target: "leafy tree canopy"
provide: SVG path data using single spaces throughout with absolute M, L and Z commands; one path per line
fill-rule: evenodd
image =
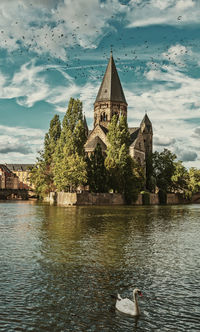
M 108 191 L 108 173 L 104 164 L 105 158 L 102 153 L 101 145 L 98 143 L 94 151 L 91 155 L 91 156 L 87 158 L 87 163 L 88 179 L 88 183 L 90 190 L 90 191 L 103 193 Z
M 109 126 L 108 139 L 109 143 L 107 151 L 107 156 L 105 160 L 105 165 L 109 175 L 109 183 L 110 189 L 112 189 L 123 194 L 127 203 L 130 203 L 132 200 L 137 198 L 136 191 L 138 194 L 139 180 L 137 176 L 138 175 L 135 169 L 136 164 L 131 157 L 129 153 L 130 134 L 129 133 L 127 123 L 125 117 L 122 116 L 118 119 L 117 115 L 114 115 Z
M 87 180 L 86 173 L 86 165 L 84 151 L 84 145 L 86 141 L 86 138 L 84 122 L 82 111 L 82 104 L 79 99 L 75 99 L 71 98 L 69 102 L 68 108 L 62 122 L 62 131 L 55 151 L 54 158 L 54 167 L 53 171 L 54 175 L 54 182 L 58 190 L 65 190 L 70 191 L 75 189 L 78 185 L 84 184 Z
M 30 174 L 30 178 L 31 182 L 34 186 L 36 191 L 39 196 L 45 196 L 49 192 L 55 189 L 52 168 L 53 170 L 53 155 L 58 141 L 60 137 L 61 131 L 61 126 L 59 116 L 56 114 L 50 122 L 50 127 L 48 133 L 45 134 L 44 145 L 44 149 L 38 153 L 41 155 L 39 156 L 36 164 L 33 168 Z
M 171 190 L 172 186 L 172 177 L 174 173 L 176 168 L 174 162 L 177 156 L 167 149 L 165 149 L 160 153 L 156 151 L 152 154 L 152 157 L 153 176 L 156 180 L 156 183 L 159 189 L 161 189 L 167 192 Z

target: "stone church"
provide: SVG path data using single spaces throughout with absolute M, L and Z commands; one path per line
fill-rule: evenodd
M 108 127 L 113 115 L 122 115 L 127 119 L 127 104 L 112 54 L 111 51 L 110 59 L 95 101 L 94 106 L 94 128 L 90 131 L 87 130 L 87 141 L 85 145 L 85 152 L 89 155 L 93 152 L 97 144 L 100 143 L 103 153 L 106 151 L 108 143 L 107 135 L 108 131 Z M 129 128 L 130 136 L 131 139 L 129 148 L 130 154 L 140 165 L 145 167 L 147 157 L 152 151 L 152 145 L 153 131 L 151 122 L 146 113 L 139 127 L 133 127 Z M 86 120 L 84 125 L 87 127 Z

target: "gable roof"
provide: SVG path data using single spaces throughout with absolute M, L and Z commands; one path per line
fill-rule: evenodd
M 107 147 L 104 142 L 103 142 L 99 136 L 96 136 L 95 138 L 90 141 L 86 143 L 85 148 L 87 150 L 94 150 L 96 148 L 97 144 L 100 144 L 102 149 L 102 150 L 106 150 Z
M 98 127 L 100 127 L 104 134 L 107 135 L 108 131 L 109 130 L 105 127 L 99 124 L 98 123 Z M 95 127 L 91 130 L 89 130 L 88 135 L 87 141 L 88 140 L 91 134 L 95 131 L 97 126 Z
M 110 58 L 104 77 L 97 95 L 96 100 L 95 102 L 106 101 L 122 102 L 127 104 L 121 84 L 115 64 L 113 57 L 111 52 Z

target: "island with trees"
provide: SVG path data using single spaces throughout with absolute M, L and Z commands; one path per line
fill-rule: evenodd
M 102 150 L 101 146 L 98 142 L 93 152 L 89 156 L 85 151 L 85 145 L 87 138 L 81 100 L 71 98 L 61 126 L 59 116 L 55 115 L 51 121 L 49 129 L 45 136 L 43 149 L 40 152 L 36 163 L 31 172 L 30 177 L 32 183 L 39 198 L 43 198 L 48 196 L 50 192 L 65 192 L 72 193 L 78 191 L 88 191 L 92 193 L 117 193 L 122 194 L 125 204 L 133 204 L 137 199 L 139 192 L 145 197 L 148 204 L 148 194 L 157 192 L 161 203 L 166 203 L 166 193 L 177 193 L 189 201 L 194 194 L 200 192 L 200 170 L 193 167 L 188 169 L 183 165 L 182 161 L 177 160 L 177 156 L 166 148 L 161 152 L 155 151 L 149 155 L 145 167 L 141 165 L 131 157 L 129 152 L 130 140 L 130 134 L 125 117 L 114 115 L 112 118 L 108 128 L 108 147 L 105 154 Z

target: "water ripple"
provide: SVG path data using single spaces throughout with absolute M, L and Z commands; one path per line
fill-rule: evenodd
M 200 309 L 199 305 L 200 283 L 200 266 L 199 262 L 200 248 L 200 235 L 199 228 L 200 206 L 156 207 L 102 207 L 60 208 L 22 202 L 20 203 L 0 203 L 0 230 L 1 256 L 0 275 L 1 287 L 0 310 L 0 331 L 26 331 L 113 332 L 143 332 L 148 331 L 171 332 L 200 331 Z M 122 297 L 132 298 L 132 291 L 135 286 L 142 288 L 143 296 L 140 300 L 141 314 L 139 319 L 125 316 L 115 310 L 115 302 L 110 296 L 119 292 Z

